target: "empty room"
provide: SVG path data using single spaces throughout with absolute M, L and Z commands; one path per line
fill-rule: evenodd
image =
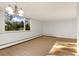
M 77 54 L 77 21 L 76 23 L 77 19 L 77 3 L 75 2 L 0 2 L 0 56 L 76 56 Z

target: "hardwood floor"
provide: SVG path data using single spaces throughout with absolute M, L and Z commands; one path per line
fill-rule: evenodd
M 36 38 L 32 40 L 21 43 L 7 48 L 3 49 L 0 50 L 0 56 L 40 56 L 47 55 L 52 46 L 54 45 L 56 41 L 69 42 L 77 42 L 77 41 L 72 39 L 58 38 L 52 37 L 42 36 L 37 38 Z

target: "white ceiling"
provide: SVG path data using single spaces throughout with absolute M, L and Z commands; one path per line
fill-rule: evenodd
M 47 2 L 49 3 L 45 2 L 35 2 L 37 3 L 33 2 L 19 2 L 21 3 L 17 3 L 17 4 L 19 8 L 22 7 L 25 13 L 25 16 L 32 19 L 41 20 L 60 20 L 64 19 L 62 20 L 67 19 L 71 19 L 76 17 L 76 13 L 77 5 L 76 7 L 77 3 L 76 2 L 70 3 L 62 2 L 64 3 L 60 2 L 62 3 L 52 2 Z M 14 5 L 16 3 L 0 3 L 0 6 L 3 7 L 4 5 L 4 7 L 8 6 L 8 4 Z

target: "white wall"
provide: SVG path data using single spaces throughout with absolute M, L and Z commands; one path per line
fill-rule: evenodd
M 55 36 L 60 37 L 72 38 L 76 38 L 76 19 L 73 19 L 69 20 L 71 19 L 67 20 L 53 21 L 43 21 L 35 20 L 31 20 L 31 30 L 29 31 L 25 31 L 11 32 L 3 32 L 4 30 L 4 22 L 3 17 L 4 16 L 0 15 L 0 45 L 8 43 L 13 42 L 20 40 L 24 40 L 23 39 L 32 37 L 42 35 L 42 34 L 47 35 Z
M 54 21 L 45 21 L 43 27 L 43 34 L 46 35 L 54 36 L 68 38 L 77 38 L 77 32 L 76 27 L 77 23 L 76 25 L 76 19 L 71 19 L 67 20 L 66 18 L 66 20 Z
M 78 53 L 77 53 L 79 56 L 79 3 L 77 3 L 77 47 Z
M 29 31 L 24 31 L 12 32 L 1 32 L 0 35 L 0 45 L 12 42 L 20 40 L 27 38 L 28 38 L 41 35 L 42 33 L 42 25 L 41 21 L 35 20 L 31 20 L 31 30 Z M 1 25 L 0 25 L 0 31 L 2 27 Z M 3 21 L 0 21 L 0 22 L 1 23 Z M 3 19 L 0 19 L 1 20 Z
M 4 31 L 4 17 L 3 13 L 0 13 L 0 33 Z
M 31 30 L 30 31 L 18 31 L 18 32 L 2 32 L 3 31 L 2 28 L 4 29 L 2 25 L 0 25 L 0 45 L 5 44 L 10 42 L 14 42 L 15 41 L 21 40 L 26 38 L 29 38 L 34 36 L 38 36 L 44 34 L 45 35 L 57 36 L 57 37 L 76 38 L 76 20 L 73 19 L 73 20 L 61 20 L 61 21 L 39 21 L 39 20 L 31 20 Z M 2 21 L 0 22 L 0 24 L 2 23 L 3 24 L 2 22 L 4 21 Z M 2 19 L 0 19 L 1 21 Z M 2 31 L 1 30 L 2 30 Z
M 78 56 L 79 54 L 79 16 L 77 19 L 77 44 Z

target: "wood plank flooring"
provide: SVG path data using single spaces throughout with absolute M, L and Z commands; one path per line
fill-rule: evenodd
M 47 55 L 51 48 L 55 43 L 57 41 L 63 42 L 61 41 L 66 42 L 78 42 L 74 39 L 70 39 L 60 38 L 50 37 L 46 36 L 42 36 L 37 38 L 36 38 L 32 40 L 21 43 L 7 48 L 3 49 L 0 50 L 0 56 L 42 56 Z

